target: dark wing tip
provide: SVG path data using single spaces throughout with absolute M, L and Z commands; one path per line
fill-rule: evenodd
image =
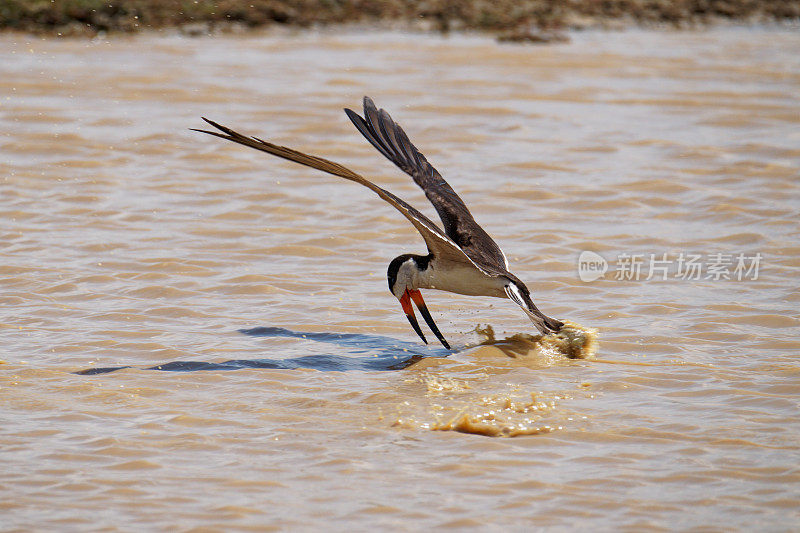
M 351 109 L 349 108 L 344 108 L 344 111 L 349 118 L 354 122 L 358 119 L 361 119 L 360 115 L 359 115 Z
M 201 117 L 204 121 L 212 126 L 217 129 L 229 135 L 234 136 L 239 134 L 229 128 L 218 123 L 205 117 Z
M 383 155 L 391 161 L 394 161 L 393 156 L 386 148 L 381 141 L 379 141 L 375 133 L 371 128 L 367 121 L 351 109 L 345 108 L 344 110 L 349 119 L 358 130 L 373 146 L 376 149 Z
M 189 131 L 194 131 L 199 132 L 218 137 L 224 139 L 228 140 L 232 140 L 231 136 L 218 132 L 194 128 L 189 128 Z
M 363 106 L 365 115 L 365 119 L 369 120 L 368 113 L 373 112 L 377 114 L 377 107 L 372 99 L 368 96 L 364 96 L 363 101 Z

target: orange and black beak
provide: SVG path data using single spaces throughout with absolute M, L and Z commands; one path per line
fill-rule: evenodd
M 427 340 L 423 334 L 415 316 L 413 308 L 411 304 L 411 299 L 414 302 L 428 325 L 435 335 L 445 348 L 449 350 L 450 346 L 439 330 L 430 314 L 419 290 L 406 290 L 400 300 L 403 310 L 415 331 L 423 341 L 427 344 Z

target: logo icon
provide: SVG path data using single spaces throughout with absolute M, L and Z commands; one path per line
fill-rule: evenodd
M 602 256 L 597 253 L 586 250 L 581 252 L 578 258 L 578 274 L 581 281 L 589 283 L 596 280 L 604 276 L 608 269 L 608 263 Z

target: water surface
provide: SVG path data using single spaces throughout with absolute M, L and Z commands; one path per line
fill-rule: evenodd
M 492 530 L 791 530 L 800 527 L 798 290 L 800 195 L 800 33 L 780 30 L 722 29 L 699 33 L 577 33 L 570 44 L 547 47 L 504 45 L 482 37 L 329 32 L 192 39 L 157 35 L 89 41 L 0 36 L 0 294 L 3 353 L 0 368 L 0 508 L 4 530 L 225 529 L 419 529 L 429 527 Z M 424 245 L 405 219 L 365 188 L 190 131 L 204 115 L 238 130 L 342 162 L 435 216 L 420 190 L 361 139 L 340 108 L 357 107 L 366 93 L 388 109 L 501 245 L 544 313 L 601 330 L 598 360 L 581 362 L 530 350 L 531 324 L 510 301 L 463 297 L 428 291 L 425 298 L 455 353 L 420 344 L 386 285 L 385 267 L 400 252 L 423 253 Z M 605 278 L 585 283 L 578 276 L 578 255 L 589 249 L 610 263 Z M 678 272 L 679 255 L 701 255 L 699 280 Z M 759 255 L 759 272 L 737 277 L 734 260 Z M 643 259 L 640 276 L 627 275 L 625 254 Z M 498 342 L 479 346 L 489 324 Z M 83 370 L 117 368 L 113 373 L 75 374 Z M 665 257 L 666 271 L 648 269 Z

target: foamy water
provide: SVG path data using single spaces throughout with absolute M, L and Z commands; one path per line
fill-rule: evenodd
M 706 32 L 577 33 L 570 44 L 542 47 L 500 44 L 483 37 L 331 32 L 192 39 L 153 35 L 92 41 L 0 36 L 0 293 L 3 352 L 0 358 L 0 530 L 372 529 L 473 528 L 484 530 L 793 530 L 800 527 L 800 471 L 798 270 L 800 266 L 800 33 L 780 30 L 720 29 Z M 340 109 L 358 106 L 365 93 L 390 112 L 508 254 L 512 272 L 528 283 L 543 313 L 601 331 L 596 360 L 574 360 L 538 346 L 529 320 L 509 301 L 426 292 L 427 303 L 454 352 L 420 344 L 386 285 L 385 266 L 399 253 L 424 253 L 424 244 L 404 218 L 363 187 L 193 132 L 203 115 L 241 131 L 344 163 L 435 217 L 420 190 L 363 140 Z M 607 263 L 605 277 L 587 282 L 579 277 L 578 256 L 593 251 Z

